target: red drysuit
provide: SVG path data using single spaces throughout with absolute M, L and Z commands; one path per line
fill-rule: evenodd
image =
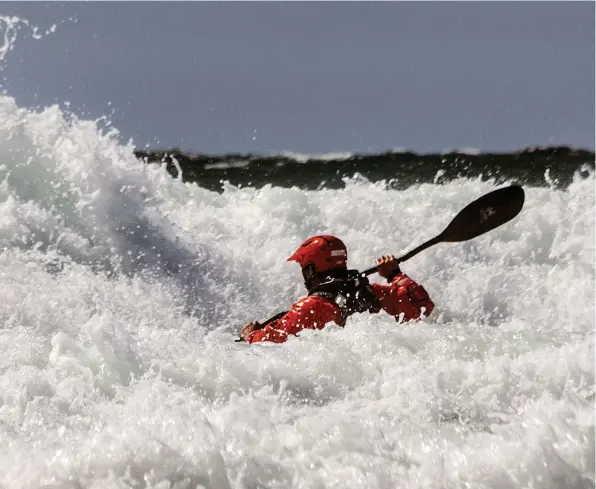
M 268 324 L 262 329 L 251 332 L 245 337 L 248 343 L 267 341 L 279 343 L 287 341 L 287 335 L 295 335 L 303 329 L 322 329 L 327 323 L 332 322 L 342 326 L 345 324 L 346 317 L 338 305 L 330 300 L 319 295 L 310 295 L 296 302 L 288 312 L 281 318 Z M 420 319 L 427 316 L 432 312 L 434 305 L 424 288 L 416 283 L 403 273 L 398 273 L 393 279 L 390 285 L 370 284 L 381 307 L 384 311 L 393 316 L 399 321 L 407 321 Z

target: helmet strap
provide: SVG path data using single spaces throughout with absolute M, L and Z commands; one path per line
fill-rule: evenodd
M 310 263 L 302 268 L 302 273 L 304 280 L 305 287 L 309 291 L 318 284 L 318 280 L 317 273 L 314 264 Z

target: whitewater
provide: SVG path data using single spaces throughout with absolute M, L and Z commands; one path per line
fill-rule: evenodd
M 306 237 L 322 232 L 338 235 L 348 246 L 350 267 L 369 268 L 378 255 L 405 252 L 441 232 L 455 214 L 474 199 L 498 187 L 494 181 L 462 179 L 442 184 L 419 184 L 400 191 L 356 177 L 346 181 L 346 189 L 241 188 L 226 184 L 221 194 L 170 177 L 163 168 L 138 162 L 132 144 L 123 144 L 116 129 L 101 121 L 83 120 L 57 106 L 31 110 L 4 93 L 0 99 L 0 488 L 180 488 L 533 488 L 590 488 L 595 486 L 594 385 L 595 271 L 594 174 L 576 178 L 567 189 L 526 187 L 526 203 L 520 215 L 502 227 L 466 243 L 436 245 L 403 264 L 404 271 L 426 288 L 437 306 L 432 316 L 420 324 L 398 324 L 388 315 L 355 315 L 344 328 L 331 325 L 320 331 L 307 331 L 281 345 L 235 343 L 239 327 L 249 321 L 267 319 L 304 294 L 299 268 L 285 260 Z

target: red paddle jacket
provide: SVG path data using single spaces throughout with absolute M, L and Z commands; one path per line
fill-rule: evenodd
M 339 306 L 334 302 L 320 295 L 312 295 L 301 299 L 281 318 L 268 324 L 262 329 L 251 332 L 247 335 L 246 340 L 250 344 L 263 341 L 281 343 L 287 340 L 288 335 L 295 335 L 303 329 L 323 329 L 326 324 L 330 322 L 343 326 L 346 318 Z M 400 322 L 421 319 L 428 316 L 432 312 L 434 305 L 424 288 L 415 282 L 403 273 L 399 273 L 393 279 L 390 285 L 383 285 L 372 282 L 370 285 L 382 309 Z

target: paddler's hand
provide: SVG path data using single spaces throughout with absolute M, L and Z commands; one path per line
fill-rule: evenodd
M 390 282 L 397 274 L 401 273 L 401 271 L 398 263 L 393 255 L 378 257 L 376 261 L 377 269 L 377 273 L 382 277 L 386 279 Z
M 247 324 L 241 329 L 240 336 L 242 340 L 246 341 L 246 337 L 252 332 L 256 330 L 260 329 L 260 323 L 255 321 Z

